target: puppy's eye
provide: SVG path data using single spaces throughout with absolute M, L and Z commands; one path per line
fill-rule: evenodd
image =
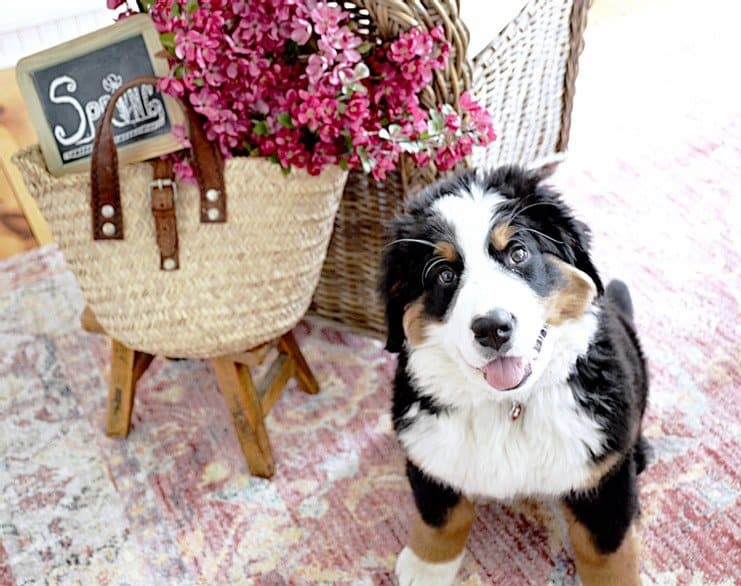
M 443 286 L 448 286 L 454 283 L 457 277 L 456 273 L 450 268 L 445 267 L 438 274 L 437 279 L 439 284 Z
M 511 264 L 518 265 L 526 261 L 529 256 L 529 254 L 526 248 L 522 246 L 514 246 L 509 252 L 508 258 Z

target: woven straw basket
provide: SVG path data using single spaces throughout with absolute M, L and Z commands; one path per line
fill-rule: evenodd
M 360 27 L 372 38 L 393 38 L 401 30 L 416 26 L 428 29 L 438 24 L 443 26 L 453 49 L 447 69 L 437 75 L 423 98 L 424 104 L 449 103 L 457 106 L 460 95 L 467 90 L 491 112 L 498 138 L 488 149 L 475 153 L 469 164 L 491 166 L 513 163 L 534 167 L 552 165 L 560 160 L 567 146 L 578 58 L 582 48 L 582 36 L 590 0 L 529 0 L 519 15 L 495 36 L 487 47 L 471 61 L 466 58 L 468 32 L 458 17 L 458 2 L 451 0 L 383 0 L 355 0 L 351 5 Z M 377 294 L 379 258 L 386 239 L 385 228 L 392 217 L 401 211 L 405 195 L 437 178 L 435 168 L 415 169 L 407 158 L 385 182 L 377 182 L 357 172 L 350 173 L 341 204 L 323 271 L 312 305 L 315 314 L 374 336 L 382 336 L 385 331 L 383 312 Z
M 224 177 L 228 199 L 228 222 L 210 225 L 199 222 L 199 192 L 196 186 L 181 185 L 176 199 L 180 265 L 177 271 L 162 271 L 155 236 L 155 229 L 147 193 L 153 167 L 145 162 L 120 167 L 121 200 L 126 227 L 124 240 L 93 240 L 90 218 L 90 176 L 85 173 L 54 177 L 49 174 L 37 145 L 17 154 L 14 160 L 65 256 L 66 262 L 77 278 L 85 298 L 106 332 L 134 350 L 175 357 L 207 358 L 243 351 L 279 336 L 292 329 L 307 310 L 320 273 L 347 173 L 334 166 L 317 178 L 297 170 L 285 177 L 277 165 L 260 158 L 234 158 L 225 162 Z

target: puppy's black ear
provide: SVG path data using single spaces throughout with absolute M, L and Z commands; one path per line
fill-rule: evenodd
M 589 276 L 594 283 L 597 291 L 597 295 L 601 296 L 604 292 L 604 287 L 598 272 L 591 259 L 590 253 L 591 237 L 591 231 L 585 223 L 573 217 L 569 208 L 557 197 L 551 201 L 557 201 L 561 209 L 560 217 L 549 226 L 545 225 L 540 226 L 544 231 L 551 236 L 552 240 L 544 244 L 553 248 L 552 252 L 562 259 Z
M 430 255 L 429 242 L 413 238 L 416 220 L 410 215 L 405 214 L 397 217 L 391 224 L 389 232 L 389 242 L 383 250 L 381 267 L 380 294 L 385 306 L 385 316 L 387 328 L 387 339 L 386 350 L 397 353 L 402 351 L 406 337 L 404 330 L 403 319 L 407 305 L 423 294 L 420 268 L 424 263 L 424 258 Z
M 587 225 L 581 221 L 574 218 L 569 218 L 570 221 L 562 229 L 569 234 L 565 237 L 565 242 L 570 242 L 573 255 L 573 265 L 578 269 L 584 272 L 591 278 L 595 285 L 599 296 L 603 295 L 604 291 L 604 287 L 598 272 L 591 259 L 590 252 L 591 236 L 591 232 Z
M 385 250 L 382 258 L 380 291 L 385 307 L 385 317 L 387 328 L 387 334 L 386 351 L 397 353 L 402 350 L 405 339 L 405 335 L 403 327 L 403 317 L 406 300 L 405 290 L 408 286 L 405 281 L 411 276 L 406 274 L 400 245 L 390 245 Z

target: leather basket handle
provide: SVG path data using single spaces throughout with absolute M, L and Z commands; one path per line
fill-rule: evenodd
M 130 88 L 145 84 L 156 86 L 158 78 L 151 76 L 141 76 L 126 82 L 113 93 L 98 124 L 91 160 L 91 209 L 93 236 L 94 240 L 118 240 L 124 237 L 123 215 L 121 205 L 118 166 L 118 156 L 111 124 L 117 100 Z M 226 194 L 223 173 L 223 161 L 217 145 L 207 140 L 197 115 L 190 105 L 178 100 L 186 112 L 188 120 L 188 134 L 191 145 L 191 161 L 199 187 L 201 223 L 217 223 L 226 221 Z

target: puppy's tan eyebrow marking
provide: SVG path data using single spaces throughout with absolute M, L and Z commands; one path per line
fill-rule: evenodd
M 449 242 L 440 240 L 436 242 L 435 247 L 435 252 L 440 256 L 446 259 L 449 263 L 454 263 L 459 260 L 459 256 L 454 246 Z
M 507 247 L 507 245 L 516 232 L 515 228 L 511 224 L 507 223 L 508 224 L 499 224 L 492 229 L 491 236 L 492 243 L 497 250 L 502 251 Z

